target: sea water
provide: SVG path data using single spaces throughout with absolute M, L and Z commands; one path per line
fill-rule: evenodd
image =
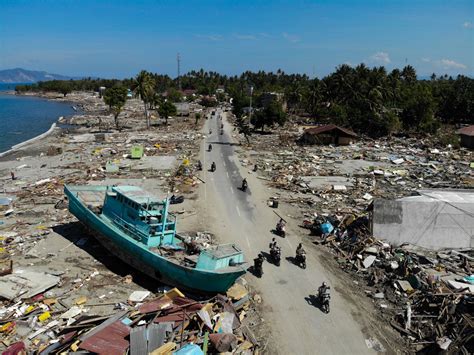
M 0 153 L 9 150 L 12 146 L 37 136 L 49 130 L 52 124 L 57 121 L 60 116 L 69 116 L 75 113 L 70 103 L 57 102 L 35 97 L 21 96 L 6 94 L 6 91 L 14 90 L 16 84 L 6 84 L 0 83 Z

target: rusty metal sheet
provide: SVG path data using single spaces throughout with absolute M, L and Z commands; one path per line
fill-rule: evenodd
M 129 347 L 129 342 L 123 338 L 128 336 L 130 332 L 130 328 L 118 320 L 95 334 L 89 337 L 79 345 L 79 348 L 100 354 L 116 355 L 123 355 Z
M 150 313 L 165 309 L 167 309 L 171 307 L 173 303 L 170 299 L 166 297 L 162 297 L 162 298 L 155 300 L 150 301 L 145 303 L 140 306 L 138 310 L 142 314 Z

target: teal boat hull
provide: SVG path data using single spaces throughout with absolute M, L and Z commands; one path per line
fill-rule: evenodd
M 127 235 L 115 225 L 105 216 L 96 214 L 79 199 L 76 192 L 65 185 L 64 191 L 69 201 L 69 210 L 91 233 L 105 248 L 125 262 L 141 272 L 163 283 L 185 290 L 203 293 L 221 293 L 227 291 L 241 275 L 246 273 L 245 266 L 235 267 L 233 271 L 219 270 L 212 271 L 193 268 L 177 264 L 149 250 L 146 246 Z M 90 186 L 91 189 L 106 190 L 104 186 Z

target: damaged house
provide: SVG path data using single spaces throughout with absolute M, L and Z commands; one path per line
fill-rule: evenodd
M 462 147 L 471 148 L 469 149 L 474 149 L 474 125 L 472 125 L 460 129 L 456 132 L 460 137 L 460 143 Z
M 330 125 L 325 125 L 313 127 L 305 130 L 303 134 L 299 139 L 299 143 L 305 145 L 321 144 L 348 145 L 352 142 L 356 140 L 357 134 L 345 128 L 340 127 L 333 124 L 328 124 Z
M 474 191 L 461 190 L 418 190 L 419 195 L 407 197 L 395 200 L 375 200 L 373 208 L 373 235 L 397 245 L 408 243 L 430 249 L 455 248 L 472 248 L 474 244 Z

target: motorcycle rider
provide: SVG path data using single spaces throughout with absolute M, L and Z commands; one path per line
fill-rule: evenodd
M 326 292 L 330 290 L 330 287 L 325 283 L 327 282 L 323 282 L 321 286 L 318 289 L 318 295 L 322 296 L 323 294 L 328 293 Z
M 241 187 L 244 192 L 247 188 L 248 186 L 248 184 L 246 178 L 245 177 L 242 181 L 242 187 Z
M 278 223 L 277 222 L 276 228 L 277 234 L 284 237 L 285 231 L 284 229 L 286 225 L 285 221 L 281 218 L 280 219 Z
M 211 167 L 211 171 L 215 171 L 216 170 L 216 166 L 215 162 L 212 162 Z
M 306 253 L 302 245 L 302 243 L 299 243 L 299 244 L 296 250 L 296 255 L 299 256 L 300 256 Z
M 269 244 L 269 247 L 270 251 L 276 247 L 278 246 L 277 243 L 276 238 L 275 240 L 274 236 Z
M 209 144 L 208 149 L 210 151 L 212 151 L 212 144 Z
M 202 170 L 202 163 L 199 159 L 197 165 L 198 170 Z
M 257 258 L 254 259 L 254 268 L 256 273 L 258 277 L 261 277 L 263 274 L 263 264 L 264 258 L 262 254 L 260 253 L 259 253 Z
M 329 307 L 330 291 L 330 287 L 325 283 L 327 282 L 323 282 L 321 286 L 318 289 L 318 298 L 322 308 L 321 308 L 325 313 L 329 313 Z

